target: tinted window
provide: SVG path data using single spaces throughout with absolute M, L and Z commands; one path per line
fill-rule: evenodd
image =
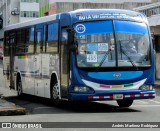
M 26 43 L 25 41 L 26 45 L 25 53 L 33 53 L 34 51 L 34 27 L 31 28 L 26 30 Z
M 4 55 L 7 56 L 9 55 L 9 33 L 7 32 L 5 32 L 5 36 L 4 49 Z
M 37 43 L 35 44 L 37 44 L 36 48 L 36 52 L 39 53 L 40 53 L 42 48 L 41 49 L 42 45 L 42 32 L 41 31 L 37 31 L 36 34 Z
M 34 53 L 34 27 L 32 27 L 30 28 L 22 29 L 17 31 L 17 39 L 16 50 L 16 54 L 23 54 Z
M 53 24 L 49 24 L 48 27 L 48 33 L 47 31 L 48 35 L 46 47 L 46 51 L 49 52 L 57 52 L 58 50 L 58 23 L 51 23 Z
M 24 54 L 25 52 L 25 29 L 19 29 L 21 30 L 17 30 L 17 39 L 16 50 L 16 54 Z

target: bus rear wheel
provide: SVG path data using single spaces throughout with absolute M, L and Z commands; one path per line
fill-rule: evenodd
M 56 106 L 60 106 L 61 102 L 61 100 L 59 98 L 59 93 L 60 95 L 59 90 L 59 86 L 57 81 L 55 81 L 51 86 L 51 99 L 52 103 Z
M 132 105 L 133 101 L 134 100 L 117 100 L 118 105 L 121 107 L 130 107 Z

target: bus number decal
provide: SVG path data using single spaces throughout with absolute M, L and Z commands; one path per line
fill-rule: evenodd
M 86 27 L 82 24 L 78 24 L 75 29 L 77 33 L 84 33 L 86 31 Z
M 87 54 L 87 62 L 97 62 L 97 54 Z

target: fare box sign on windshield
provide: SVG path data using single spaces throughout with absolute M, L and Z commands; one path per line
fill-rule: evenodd
M 131 19 L 138 20 L 142 20 L 142 18 L 140 16 L 134 15 L 121 14 L 113 13 L 109 13 L 105 14 L 96 14 L 86 15 L 82 15 L 78 16 L 78 20 L 86 20 L 101 19 Z

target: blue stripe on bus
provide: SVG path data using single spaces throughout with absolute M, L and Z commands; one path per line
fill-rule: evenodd
M 139 77 L 143 75 L 143 71 L 135 71 L 137 72 L 133 71 L 128 71 L 126 72 L 117 72 L 119 73 L 115 72 L 92 72 L 88 73 L 88 77 L 89 76 L 92 78 L 102 80 L 112 80 L 116 79 L 116 75 L 115 77 L 116 74 L 118 78 L 119 76 L 119 79 L 125 80 L 123 79 L 127 80 L 134 79 Z

